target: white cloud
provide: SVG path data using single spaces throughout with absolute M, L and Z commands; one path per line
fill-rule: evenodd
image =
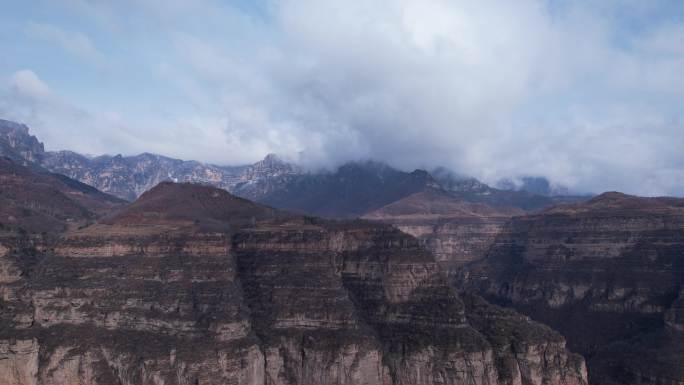
M 537 0 L 508 1 L 500 0 L 465 1 L 285 0 L 266 3 L 258 14 L 209 0 L 194 2 L 124 2 L 120 5 L 72 0 L 74 8 L 92 17 L 112 41 L 131 43 L 125 54 L 140 61 L 133 69 L 176 90 L 190 109 L 166 116 L 87 110 L 60 98 L 2 102 L 8 114 L 28 106 L 49 145 L 73 148 L 86 147 L 108 152 L 152 151 L 180 157 L 223 163 L 251 162 L 271 151 L 295 156 L 304 150 L 303 160 L 309 164 L 329 165 L 356 158 L 377 158 L 405 168 L 444 165 L 491 181 L 519 174 L 541 174 L 578 189 L 594 191 L 614 189 L 643 194 L 684 193 L 684 182 L 677 182 L 684 167 L 681 106 L 684 87 L 684 30 L 680 22 L 653 17 L 665 4 L 647 5 L 643 2 L 552 2 Z M 83 57 L 102 55 L 84 32 L 71 32 L 54 24 L 35 24 L 27 29 L 32 36 L 50 40 Z M 52 92 L 26 74 L 18 75 L 27 93 Z M 67 129 L 79 140 L 60 139 Z M 136 90 L 132 89 L 131 103 L 135 103 Z
M 654 30 L 649 32 L 646 36 L 636 40 L 636 46 L 641 49 L 650 54 L 660 55 L 677 56 L 681 57 L 684 56 L 684 23 L 679 22 L 677 23 L 670 23 L 660 26 Z
M 96 64 L 100 65 L 104 63 L 104 56 L 94 46 L 89 37 L 79 32 L 70 32 L 65 30 L 58 26 L 44 23 L 28 22 L 25 28 L 25 32 L 29 37 L 46 41 L 56 44 L 66 51 L 81 58 L 88 60 Z
M 54 97 L 53 91 L 31 70 L 20 70 L 13 74 L 8 80 L 8 84 L 9 88 L 16 96 L 33 100 L 48 100 Z
M 271 151 L 273 144 L 286 145 L 291 138 L 287 135 L 287 128 L 275 127 L 273 122 L 265 122 L 259 111 L 250 110 L 248 106 L 235 109 L 229 119 L 192 116 L 182 118 L 154 117 L 135 119 L 124 118 L 115 111 L 101 110 L 84 110 L 62 96 L 56 93 L 31 70 L 21 70 L 0 82 L 0 117 L 28 124 L 35 135 L 44 142 L 49 150 L 67 149 L 88 154 L 132 154 L 150 152 L 190 159 L 196 159 L 223 164 L 240 164 L 246 162 L 245 155 L 252 156 L 254 160 Z M 270 127 L 257 135 L 253 128 Z

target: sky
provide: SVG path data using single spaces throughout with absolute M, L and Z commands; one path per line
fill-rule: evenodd
M 210 0 L 4 0 L 0 20 L 0 118 L 25 122 L 50 150 L 67 149 L 88 154 L 134 154 L 146 152 L 225 165 L 250 163 L 272 152 L 311 168 L 332 167 L 348 160 L 376 159 L 407 170 L 440 166 L 490 182 L 506 177 L 538 174 L 578 192 L 620 191 L 642 195 L 684 195 L 684 1 L 638 0 L 481 0 L 477 1 L 273 0 L 214 1 Z

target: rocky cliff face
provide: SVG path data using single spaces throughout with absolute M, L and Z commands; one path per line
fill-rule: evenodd
M 114 156 L 101 156 L 93 158 L 88 158 L 72 152 L 63 151 L 46 154 L 43 165 L 54 172 L 60 173 L 88 184 L 101 190 L 131 201 L 160 182 L 169 180 L 195 182 L 203 182 L 220 184 L 225 183 L 227 178 L 222 170 L 212 166 L 208 166 L 195 162 L 186 162 L 150 154 L 144 154 L 132 157 Z
M 496 208 L 480 203 L 469 203 L 453 197 L 443 190 L 427 189 L 385 206 L 362 217 L 369 220 L 391 224 L 406 233 L 416 237 L 431 251 L 447 274 L 454 275 L 464 264 L 484 258 L 489 248 L 510 218 L 515 215 L 522 215 L 524 211 L 513 208 Z
M 330 222 L 290 215 L 231 196 L 224 191 L 200 186 L 165 183 L 145 194 L 139 201 L 94 226 L 70 231 L 54 244 L 34 250 L 26 239 L 2 242 L 0 347 L 0 384 L 334 384 L 586 384 L 586 373 L 582 359 L 568 352 L 560 335 L 509 310 L 500 309 L 472 296 L 461 297 L 451 289 L 431 255 L 413 238 L 387 226 L 358 222 Z
M 229 185 L 225 186 L 228 190 L 237 195 L 248 199 L 261 202 L 267 197 L 284 189 L 287 184 L 303 175 L 303 171 L 298 167 L 290 163 L 284 161 L 274 154 L 269 154 L 262 160 L 243 168 L 233 183 Z
M 595 373 L 592 377 L 592 382 L 611 385 L 626 384 L 682 384 L 684 377 L 684 336 L 681 319 L 681 314 L 684 303 L 681 290 L 678 299 L 674 301 L 665 315 L 665 325 L 654 330 L 639 334 L 626 340 L 621 340 L 610 344 L 601 350 L 592 358 L 591 363 Z
M 192 161 L 185 161 L 147 153 L 135 156 L 102 156 L 90 158 L 68 151 L 46 152 L 42 165 L 52 171 L 60 173 L 88 184 L 101 190 L 131 201 L 161 182 L 165 181 L 199 183 L 219 187 L 251 199 L 257 199 L 276 189 L 288 179 L 301 172 L 298 168 L 279 159 L 274 155 L 269 155 L 263 160 L 251 165 L 232 167 L 219 166 Z
M 46 152 L 42 165 L 51 170 L 81 181 L 104 191 L 131 201 L 159 183 L 165 181 L 201 183 L 223 188 L 253 199 L 265 195 L 280 184 L 282 179 L 300 172 L 297 168 L 281 161 L 273 155 L 269 155 L 263 160 L 252 165 L 235 167 L 223 167 L 192 161 L 184 161 L 147 153 L 135 156 L 102 156 L 90 158 L 68 151 Z
M 522 312 L 559 330 L 568 338 L 570 346 L 590 358 L 590 375 L 593 383 L 649 384 L 684 383 L 683 360 L 680 322 L 681 304 L 680 293 L 684 280 L 684 200 L 672 198 L 638 198 L 616 193 L 606 193 L 583 204 L 561 206 L 536 215 L 514 218 L 497 238 L 484 260 L 467 266 L 460 276 L 461 284 L 497 302 L 512 305 Z
M 29 129 L 26 125 L 6 120 L 0 119 L 0 156 L 8 157 L 16 162 L 26 166 L 30 164 L 39 164 L 42 162 L 44 153 L 44 145 L 33 136 L 29 135 Z

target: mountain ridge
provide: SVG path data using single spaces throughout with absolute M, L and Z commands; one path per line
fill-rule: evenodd
M 501 207 L 508 206 L 519 207 L 529 211 L 547 207 L 563 201 L 573 201 L 584 197 L 554 197 L 526 192 L 495 189 L 473 178 L 455 178 L 453 173 L 445 169 L 437 169 L 431 172 L 420 170 L 409 172 L 397 170 L 383 163 L 371 161 L 348 162 L 331 171 L 308 171 L 280 159 L 275 154 L 269 154 L 262 160 L 250 165 L 236 166 L 220 166 L 193 161 L 188 161 L 147 153 L 131 156 L 114 155 L 86 156 L 70 151 L 45 151 L 43 144 L 30 134 L 27 126 L 9 121 L 0 121 L 0 152 L 17 160 L 33 164 L 80 181 L 103 191 L 131 201 L 160 182 L 166 181 L 202 183 L 216 186 L 243 197 L 282 208 L 331 217 L 359 216 L 425 188 L 437 185 L 463 200 L 483 203 Z M 376 197 L 369 193 L 364 197 L 352 191 L 360 185 L 352 179 L 353 175 L 364 178 L 368 189 L 379 188 Z M 422 174 L 424 179 L 423 186 L 417 186 Z M 390 187 L 386 178 L 397 184 Z M 377 201 L 365 206 L 361 202 Z M 412 178 L 414 186 L 410 186 Z
M 22 165 L 9 158 L 0 156 L 0 224 L 26 231 L 38 233 L 64 230 L 68 227 L 81 226 L 91 222 L 122 205 L 124 201 L 96 190 L 92 187 L 58 174 L 53 174 Z

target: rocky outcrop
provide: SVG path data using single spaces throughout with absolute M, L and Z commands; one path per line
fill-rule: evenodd
M 368 214 L 364 215 L 365 219 L 391 224 L 406 233 L 416 237 L 431 251 L 444 270 L 451 276 L 464 264 L 482 259 L 509 219 L 514 215 L 522 215 L 524 211 L 513 208 L 496 208 L 480 203 L 471 203 L 452 197 L 446 192 L 434 189 L 427 189 L 385 206 Z
M 562 336 L 516 313 L 490 305 L 474 296 L 462 297 L 449 286 L 434 258 L 414 238 L 385 225 L 362 222 L 332 222 L 282 213 L 229 195 L 224 191 L 202 186 L 164 183 L 142 196 L 140 200 L 97 224 L 68 232 L 55 244 L 33 251 L 35 258 L 26 261 L 31 245 L 25 241 L 3 242 L 14 267 L 3 270 L 0 330 L 0 378 L 10 384 L 282 384 L 540 384 L 586 384 L 586 373 L 582 359 L 566 351 Z
M 6 120 L 0 119 L 0 156 L 8 157 L 15 162 L 25 166 L 42 163 L 45 151 L 43 143 L 39 142 L 37 138 L 29 134 L 29 129 L 26 125 Z
M 261 202 L 268 196 L 282 190 L 292 181 L 298 178 L 304 173 L 302 169 L 295 165 L 284 161 L 275 154 L 268 154 L 264 159 L 253 164 L 243 167 L 240 172 L 232 183 L 224 187 L 228 190 L 237 195 L 251 200 Z
M 507 304 L 561 331 L 568 339 L 571 348 L 585 355 L 589 359 L 589 371 L 592 382 L 631 384 L 684 382 L 681 369 L 684 356 L 679 348 L 680 302 L 676 300 L 684 282 L 684 200 L 672 198 L 639 198 L 617 193 L 607 193 L 582 204 L 560 206 L 535 215 L 513 218 L 497 238 L 484 260 L 466 266 L 460 276 L 460 284 L 498 303 Z M 660 352 L 652 357 L 648 352 Z
M 500 384 L 529 383 L 582 384 L 587 376 L 582 359 L 568 352 L 560 335 L 519 315 L 495 308 L 481 300 L 473 300 L 469 308 L 449 286 L 431 255 L 421 248 L 415 239 L 387 227 L 360 223 L 352 227 L 330 224 L 307 227 L 245 230 L 236 236 L 235 251 L 248 304 L 252 310 L 256 333 L 267 347 L 266 371 L 275 383 L 302 383 L 435 384 Z M 322 367 L 336 368 L 334 372 L 321 372 Z M 275 299 L 270 303 L 264 303 L 263 297 Z M 283 267 L 283 260 L 291 262 Z
M 288 178 L 301 172 L 298 168 L 280 160 L 274 155 L 269 155 L 263 160 L 251 165 L 232 167 L 219 166 L 192 161 L 185 161 L 147 153 L 135 156 L 101 156 L 90 158 L 68 151 L 46 152 L 42 165 L 50 170 L 84 182 L 101 190 L 131 201 L 163 181 L 200 183 L 219 187 L 251 199 L 256 199 L 267 194 L 281 184 Z
M 230 255 L 232 239 L 228 233 L 205 232 L 200 229 L 205 225 L 184 217 L 184 212 L 168 212 L 157 225 L 153 220 L 133 224 L 129 222 L 134 213 L 154 212 L 156 202 L 164 198 L 169 186 L 160 186 L 160 195 L 141 202 L 102 224 L 71 232 L 49 250 L 45 250 L 27 274 L 5 285 L 3 291 L 12 293 L 13 318 L 7 319 L 0 330 L 0 346 L 22 344 L 24 351 L 8 347 L 8 361 L 25 380 L 16 375 L 13 384 L 208 384 L 217 382 L 235 384 L 263 384 L 264 357 L 252 329 L 248 310 L 245 306 L 234 260 Z M 19 260 L 25 250 L 18 247 L 10 250 L 12 257 Z M 182 197 L 186 191 L 178 190 L 175 195 Z M 229 206 L 230 201 L 223 200 L 221 206 Z M 259 212 L 250 212 L 251 216 L 259 216 Z M 212 210 L 210 201 L 205 208 Z

